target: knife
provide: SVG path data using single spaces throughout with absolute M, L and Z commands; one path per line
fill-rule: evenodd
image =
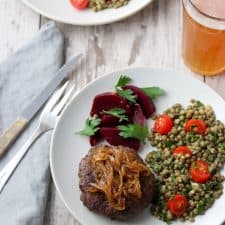
M 69 61 L 62 66 L 54 77 L 47 85 L 37 97 L 25 108 L 21 114 L 16 120 L 0 137 L 0 157 L 7 151 L 10 146 L 24 129 L 34 116 L 48 99 L 54 91 L 62 81 L 65 78 L 74 70 L 75 66 L 79 60 L 81 56 L 81 54 L 79 54 L 74 56 L 69 59 Z

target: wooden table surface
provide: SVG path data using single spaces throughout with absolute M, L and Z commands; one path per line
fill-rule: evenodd
M 196 75 L 190 72 L 183 63 L 181 56 L 182 13 L 180 0 L 155 0 L 153 3 L 137 14 L 123 21 L 108 25 L 89 27 L 85 27 L 75 26 L 57 23 L 60 28 L 65 35 L 66 39 L 66 58 L 77 52 L 82 52 L 85 56 L 77 73 L 70 77 L 76 82 L 77 87 L 81 87 L 97 77 L 114 70 L 129 66 L 136 66 L 145 65 L 155 67 L 172 69 L 187 72 L 206 83 L 210 86 L 225 99 L 225 91 L 224 87 L 225 79 L 224 75 L 213 77 L 207 77 Z M 47 20 L 47 19 L 37 14 L 17 0 L 1 0 L 0 11 L 0 61 L 11 55 L 17 49 L 29 40 L 34 35 Z M 53 184 L 51 184 L 49 192 L 49 199 L 45 216 L 45 225 L 74 225 L 78 223 L 69 213 L 59 198 L 57 193 Z

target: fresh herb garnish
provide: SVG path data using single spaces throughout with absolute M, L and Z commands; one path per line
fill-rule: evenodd
M 170 178 L 169 178 L 172 183 L 174 183 L 176 178 L 175 177 L 174 175 L 171 175 Z
M 204 104 L 200 101 L 196 101 L 198 107 L 204 106 Z
M 132 90 L 128 89 L 127 90 L 123 90 L 117 87 L 116 86 L 116 91 L 120 96 L 125 98 L 126 99 L 130 102 L 132 103 L 136 103 L 136 99 L 137 97 Z
M 161 151 L 154 151 L 155 155 L 154 153 L 156 159 L 161 159 L 162 155 Z
M 213 141 L 216 141 L 218 138 L 218 134 L 214 132 L 211 132 L 210 134 L 212 138 Z
M 193 162 L 192 165 L 195 171 L 196 170 L 198 169 L 197 164 L 196 162 Z
M 115 86 L 115 87 L 119 87 L 124 86 L 132 81 L 133 80 L 129 77 L 125 75 L 121 75 L 116 85 Z
M 111 115 L 115 117 L 119 118 L 119 122 L 126 121 L 128 121 L 128 116 L 124 114 L 127 112 L 123 109 L 121 108 L 113 108 L 107 111 L 102 111 L 105 113 L 109 115 Z
M 165 221 L 167 225 L 172 225 L 172 221 L 171 220 L 167 220 Z
M 137 97 L 133 92 L 133 91 L 129 89 L 125 90 L 121 89 L 121 86 L 125 86 L 128 83 L 132 81 L 133 80 L 129 77 L 124 75 L 121 75 L 116 85 L 115 84 L 115 89 L 118 94 L 122 97 L 126 99 L 130 102 L 132 103 L 136 103 L 136 99 Z
M 89 118 L 87 119 L 85 124 L 85 128 L 79 132 L 80 134 L 88 136 L 93 136 L 100 128 L 99 126 L 101 122 L 101 120 L 95 116 L 91 118 Z
M 177 142 L 178 147 L 179 146 L 184 145 L 184 142 L 181 140 Z
M 223 150 L 225 150 L 225 142 L 224 142 L 220 144 L 220 148 Z
M 157 98 L 157 97 L 165 95 L 166 93 L 164 90 L 158 87 L 144 87 L 146 88 L 141 88 L 145 93 L 145 94 L 153 99 Z
M 148 129 L 145 125 L 144 127 L 139 124 L 126 124 L 128 125 L 123 125 L 117 126 L 120 131 L 119 135 L 125 138 L 135 138 L 139 140 L 140 140 L 143 144 L 148 134 Z
M 208 182 L 205 184 L 206 188 L 208 191 L 215 190 L 218 186 L 218 182 L 214 180 L 209 182 Z
M 170 140 L 165 142 L 165 147 L 170 147 L 176 143 L 175 141 Z
M 207 200 L 205 199 L 200 200 L 197 204 L 197 208 L 198 214 L 204 213 L 203 212 L 207 203 Z
M 160 172 L 161 168 L 162 170 L 162 165 L 158 163 L 152 163 L 151 162 L 150 167 L 153 171 L 157 173 Z

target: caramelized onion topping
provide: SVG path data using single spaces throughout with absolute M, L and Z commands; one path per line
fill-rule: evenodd
M 111 207 L 117 210 L 124 210 L 126 197 L 131 196 L 137 197 L 139 200 L 142 196 L 140 180 L 140 176 L 150 176 L 150 171 L 146 165 L 142 161 L 138 159 L 136 153 L 132 151 L 125 151 L 120 147 L 113 147 L 101 146 L 91 151 L 89 158 L 89 165 L 94 172 L 94 174 L 96 181 L 95 183 L 91 183 L 87 190 L 90 192 L 102 192 L 105 194 L 108 201 Z

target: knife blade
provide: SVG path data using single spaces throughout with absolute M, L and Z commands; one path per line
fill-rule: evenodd
M 58 86 L 74 69 L 77 63 L 81 57 L 81 53 L 77 55 L 73 56 L 59 69 L 57 73 L 53 78 L 46 86 L 38 96 L 36 96 L 34 100 L 23 110 L 21 114 L 16 120 L 0 137 L 0 157 L 7 151 L 10 146 L 24 129 L 29 122 L 49 98 Z

